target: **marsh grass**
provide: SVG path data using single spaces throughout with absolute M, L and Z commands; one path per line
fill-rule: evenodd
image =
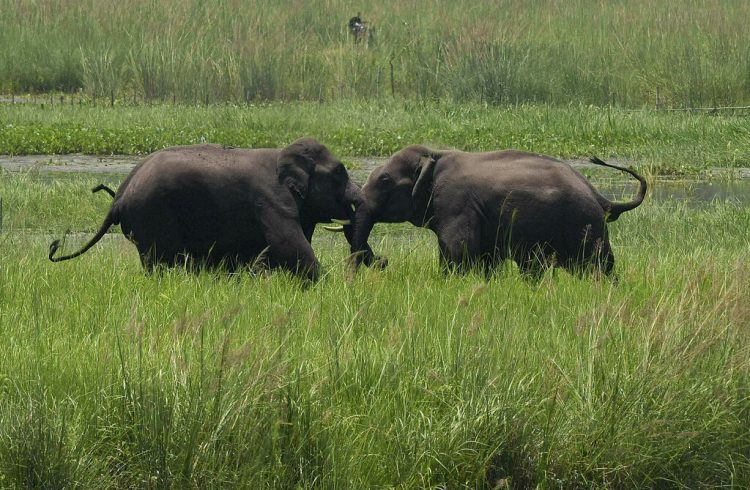
M 500 108 L 477 104 L 394 102 L 377 103 L 340 101 L 326 104 L 307 103 L 244 105 L 215 105 L 208 108 L 165 104 L 133 107 L 55 107 L 23 106 L 7 107 L 0 111 L 0 154 L 146 154 L 169 146 L 207 142 L 243 147 L 282 147 L 302 136 L 315 136 L 339 156 L 388 156 L 409 144 L 419 143 L 441 148 L 456 148 L 468 151 L 491 151 L 506 148 L 514 148 L 567 158 L 598 156 L 636 163 L 640 171 L 662 174 L 685 174 L 720 167 L 747 167 L 750 129 L 747 117 L 738 114 L 716 115 L 662 113 L 582 106 L 552 107 L 548 105 L 524 105 Z
M 562 272 L 546 274 L 536 286 L 523 281 L 514 266 L 506 265 L 488 282 L 481 275 L 443 276 L 438 267 L 435 240 L 428 232 L 403 225 L 377 225 L 372 245 L 391 260 L 387 271 L 346 272 L 346 246 L 340 236 L 317 234 L 313 244 L 327 271 L 321 282 L 308 286 L 283 273 L 232 276 L 176 270 L 149 277 L 142 273 L 133 246 L 116 234 L 76 260 L 54 265 L 45 260 L 50 233 L 60 235 L 66 226 L 55 213 L 19 219 L 15 205 L 5 211 L 10 226 L 0 233 L 0 407 L 0 479 L 2 486 L 159 487 L 267 486 L 272 487 L 490 487 L 687 487 L 750 484 L 750 372 L 748 282 L 749 208 L 718 202 L 699 208 L 649 202 L 611 225 L 620 283 L 578 279 Z M 67 211 L 69 220 L 96 223 L 100 216 L 98 207 L 72 209 L 63 195 L 51 193 L 47 204 Z M 17 196 L 40 191 L 19 177 Z
M 748 102 L 748 36 L 744 21 L 750 13 L 746 2 L 684 1 L 674 5 L 654 0 L 637 0 L 624 3 L 552 0 L 529 2 L 521 0 L 458 2 L 407 2 L 390 0 L 369 6 L 361 12 L 376 33 L 370 44 L 354 43 L 346 29 L 347 20 L 359 10 L 343 0 L 325 2 L 219 1 L 43 1 L 21 0 L 0 12 L 0 42 L 9 48 L 0 52 L 0 87 L 5 91 L 73 91 L 82 86 L 91 95 L 106 99 L 112 94 L 156 100 L 178 98 L 183 101 L 305 100 L 328 101 L 343 97 L 375 100 L 392 96 L 410 99 L 447 99 L 498 104 L 525 102 L 611 104 L 635 107 L 654 104 L 658 89 L 663 106 L 709 105 Z

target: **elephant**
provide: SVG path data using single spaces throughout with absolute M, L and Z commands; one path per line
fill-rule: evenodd
M 92 191 L 104 190 L 113 195 L 114 201 L 96 235 L 78 251 L 68 255 L 55 257 L 61 242 L 56 240 L 50 244 L 49 260 L 59 262 L 80 256 L 100 240 L 112 225 L 120 224 L 123 233 L 137 248 L 143 266 L 149 274 L 157 267 L 186 266 L 192 268 L 198 265 L 213 267 L 222 265 L 231 271 L 261 261 L 269 266 L 287 269 L 307 279 L 316 280 L 320 273 L 320 265 L 310 245 L 316 223 L 335 221 L 343 225 L 348 241 L 352 242 L 362 198 L 361 189 L 350 180 L 346 168 L 324 145 L 311 138 L 302 138 L 282 149 L 241 149 L 209 144 L 173 147 L 155 152 L 136 165 L 115 193 L 105 185 L 96 186 Z M 370 250 L 359 250 L 360 261 L 370 265 L 375 258 Z
M 590 158 L 592 163 L 626 172 L 639 180 L 640 187 L 636 198 L 628 203 L 612 202 L 603 196 L 579 173 L 568 164 L 548 156 L 516 150 L 475 153 L 452 150 L 439 151 L 413 144 L 392 155 L 388 162 L 372 171 L 362 189 L 365 198 L 363 216 L 355 235 L 353 248 L 370 249 L 367 240 L 375 222 L 410 222 L 416 226 L 429 228 L 437 236 L 441 263 L 445 271 L 464 271 L 475 266 L 490 274 L 503 260 L 512 259 L 527 278 L 539 278 L 548 267 L 560 267 L 577 274 L 593 270 L 612 276 L 614 268 L 614 257 L 608 237 L 607 222 L 613 222 L 624 212 L 635 208 L 643 202 L 647 189 L 647 181 L 633 170 L 606 163 L 595 157 Z

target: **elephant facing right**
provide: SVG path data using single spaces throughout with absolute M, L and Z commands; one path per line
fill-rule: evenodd
M 576 274 L 594 270 L 610 276 L 614 269 L 614 258 L 607 231 L 607 222 L 615 221 L 620 214 L 641 205 L 648 187 L 645 179 L 630 169 L 608 164 L 594 157 L 592 163 L 629 173 L 640 182 L 636 199 L 625 203 L 612 202 L 603 196 L 579 173 L 566 163 L 547 156 L 513 150 L 482 153 L 471 153 L 453 150 L 439 151 L 413 144 L 393 155 L 386 164 L 373 170 L 362 190 L 367 211 L 353 241 L 353 249 L 368 250 L 367 240 L 374 224 L 378 222 L 394 223 L 408 221 L 417 226 L 430 228 L 437 236 L 441 261 L 446 270 L 462 270 L 478 266 L 489 272 L 508 257 L 517 263 L 522 273 L 537 278 L 548 267 L 562 267 Z

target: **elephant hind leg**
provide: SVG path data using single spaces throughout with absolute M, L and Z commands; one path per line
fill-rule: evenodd
M 593 259 L 594 269 L 595 274 L 604 276 L 616 283 L 618 280 L 615 270 L 615 259 L 609 243 L 605 239 L 600 247 L 597 247 L 597 251 Z
M 123 221 L 121 225 L 124 233 L 136 246 L 143 266 L 147 274 L 164 267 L 172 267 L 186 265 L 186 256 L 182 229 L 180 223 L 175 219 L 175 215 L 167 207 L 161 206 L 155 210 L 145 209 L 138 209 L 136 215 L 143 218 L 136 220 L 132 218 Z
M 608 240 L 604 239 L 600 239 L 581 254 L 574 258 L 572 257 L 563 262 L 563 267 L 572 274 L 578 277 L 582 277 L 585 275 L 592 275 L 595 277 L 608 277 L 616 282 L 617 279 L 614 268 L 615 264 L 615 258 Z
M 514 253 L 514 259 L 518 265 L 520 271 L 524 278 L 533 282 L 539 282 L 547 269 L 557 267 L 557 256 L 555 252 L 540 244 L 536 244 L 526 248 L 519 250 Z
M 482 271 L 488 281 L 494 274 L 501 266 L 505 260 L 505 257 L 496 250 L 495 253 L 488 253 L 482 254 L 480 260 Z
M 155 267 L 154 259 L 150 253 L 139 252 L 139 255 L 142 266 L 147 275 L 153 274 Z
M 176 249 L 166 248 L 160 248 L 155 244 L 143 245 L 139 243 L 138 250 L 142 266 L 148 275 L 165 268 L 183 267 L 187 270 L 193 270 L 196 262 L 189 255 Z

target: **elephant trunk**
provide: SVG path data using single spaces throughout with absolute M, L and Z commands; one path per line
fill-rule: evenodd
M 356 209 L 355 218 L 351 227 L 344 227 L 344 231 L 350 243 L 355 266 L 359 267 L 362 263 L 367 266 L 378 265 L 382 270 L 387 264 L 386 259 L 375 255 L 368 242 L 369 235 L 374 225 L 374 221 L 367 205 L 363 203 Z
M 362 190 L 354 184 L 350 184 L 350 186 L 347 190 L 347 198 L 351 205 L 353 210 L 353 214 L 350 225 L 344 225 L 343 230 L 346 238 L 350 245 L 350 249 L 357 267 L 363 263 L 367 266 L 378 265 L 383 269 L 386 264 L 385 259 L 376 256 L 372 250 L 368 242 L 369 235 L 373 227 L 374 223 L 370 209 L 365 200 Z

